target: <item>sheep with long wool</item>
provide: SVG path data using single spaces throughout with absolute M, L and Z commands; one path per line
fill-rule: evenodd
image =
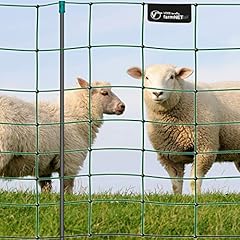
M 211 89 L 232 88 L 240 87 L 239 83 L 204 84 L 204 83 L 197 85 L 196 99 L 194 93 L 195 87 L 193 82 L 184 80 L 191 75 L 193 71 L 188 68 L 162 64 L 156 64 L 146 68 L 144 73 L 139 67 L 133 67 L 128 69 L 128 74 L 134 78 L 143 79 L 144 83 L 144 99 L 149 120 L 148 127 L 148 134 L 151 142 L 154 148 L 158 153 L 158 158 L 160 162 L 164 167 L 171 178 L 173 191 L 175 193 L 182 193 L 183 180 L 185 164 L 192 163 L 191 177 L 192 179 L 190 183 L 192 193 L 201 191 L 202 178 L 206 175 L 208 171 L 216 161 L 234 161 L 237 168 L 240 170 L 240 158 L 239 154 L 217 154 L 217 151 L 226 150 L 235 150 L 240 149 L 240 126 L 236 124 L 235 125 L 223 124 L 213 124 L 216 123 L 234 121 L 240 121 L 240 110 L 239 106 L 240 94 L 236 92 L 234 94 L 230 91 L 226 92 L 204 91 L 200 90 Z M 196 154 L 196 162 L 194 163 L 194 154 Z
M 60 107 L 58 103 L 40 103 L 36 112 L 36 105 L 14 97 L 4 96 L 0 96 L 0 175 L 8 177 L 33 176 L 39 177 L 39 181 L 42 191 L 51 191 L 51 180 L 49 179 L 54 172 L 60 173 L 60 129 L 59 125 L 60 113 Z M 125 108 L 124 104 L 111 90 L 110 84 L 106 82 L 93 82 L 91 86 L 83 79 L 78 78 L 78 88 L 80 89 L 65 92 L 64 104 L 65 136 L 64 141 L 65 145 L 64 166 L 64 176 L 70 176 L 64 180 L 64 188 L 66 192 L 72 192 L 73 189 L 74 177 L 81 168 L 91 145 L 94 141 L 99 130 L 102 124 L 103 114 L 114 114 L 119 115 L 123 113 Z M 36 113 L 38 113 L 38 122 L 36 122 Z

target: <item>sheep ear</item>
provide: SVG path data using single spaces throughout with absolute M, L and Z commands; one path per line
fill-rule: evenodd
M 136 67 L 131 67 L 133 68 L 129 68 L 127 71 L 128 75 L 129 75 L 134 78 L 139 79 L 143 78 L 142 77 L 142 70 L 140 68 Z
M 193 70 L 189 68 L 181 67 L 180 68 L 176 68 L 176 76 L 181 77 L 179 78 L 185 79 L 189 77 L 193 72 Z
M 82 88 L 88 88 L 89 86 L 88 82 L 85 80 L 79 77 L 77 77 L 77 80 L 79 84 Z

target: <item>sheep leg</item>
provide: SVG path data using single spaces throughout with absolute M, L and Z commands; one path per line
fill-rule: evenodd
M 191 178 L 193 178 L 190 183 L 191 193 L 194 194 L 195 194 L 195 185 L 196 187 L 196 191 L 199 195 L 201 192 L 202 179 L 198 179 L 204 177 L 212 166 L 216 158 L 216 155 L 212 155 L 210 154 L 206 155 L 202 154 L 196 157 L 196 174 L 195 171 L 195 163 L 192 164 L 191 174 Z M 195 178 L 196 176 L 196 180 Z
M 41 188 L 41 192 L 43 193 L 47 193 L 51 192 L 52 188 L 52 184 L 51 180 L 41 180 L 40 179 L 39 184 Z M 48 176 L 40 176 L 43 177 L 50 177 L 50 175 L 46 175 Z
M 234 163 L 238 171 L 240 172 L 240 161 L 235 161 Z
M 64 192 L 70 194 L 72 194 L 73 193 L 74 181 L 75 176 L 77 175 L 79 170 L 80 170 L 84 160 L 86 158 L 87 152 L 88 151 L 83 152 L 65 153 L 64 172 L 64 177 L 65 175 L 66 179 L 64 179 Z M 78 149 L 79 147 L 78 142 L 75 143 L 71 141 L 71 145 L 68 146 L 67 143 L 65 147 L 67 149 Z M 58 172 L 60 176 L 60 169 L 58 169 Z M 73 145 L 76 144 L 78 145 Z
M 41 192 L 46 193 L 47 193 L 51 192 L 52 188 L 52 185 L 51 180 L 42 180 L 38 182 L 40 183 L 39 184 L 41 188 Z M 68 180 L 64 180 L 64 192 L 67 193 L 72 193 L 73 191 L 73 186 L 74 180 L 72 179 L 66 179 Z M 41 176 L 44 177 L 51 177 L 49 176 Z
M 65 179 L 64 182 L 64 192 L 67 193 L 72 194 L 73 193 L 74 179 Z
M 70 178 L 68 179 L 64 179 L 64 184 L 63 182 L 64 188 L 64 192 L 70 194 L 74 193 L 73 192 L 74 180 L 74 178 Z M 71 174 L 65 173 L 64 176 L 69 176 L 70 174 L 70 176 L 74 174 Z M 59 175 L 60 177 L 60 173 L 59 171 Z
M 167 159 L 163 156 L 162 155 L 159 159 L 161 163 L 164 167 L 165 169 L 168 173 L 171 178 L 172 187 L 174 194 L 182 194 L 183 184 L 183 179 L 182 179 L 184 175 L 184 164 L 182 163 L 177 163 Z

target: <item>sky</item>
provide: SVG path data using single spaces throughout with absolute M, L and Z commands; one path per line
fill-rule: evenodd
M 3 91 L 4 89 L 21 90 L 35 90 L 36 84 L 36 53 L 29 51 L 9 51 L 1 49 L 6 48 L 28 50 L 34 50 L 36 46 L 36 8 L 4 7 L 0 5 L 0 26 L 1 32 L 0 45 L 0 94 L 14 95 L 27 101 L 34 101 L 35 97 L 34 93 L 28 92 L 17 93 Z M 135 119 L 141 120 L 142 115 L 141 89 L 127 88 L 128 86 L 141 86 L 141 81 L 134 80 L 125 73 L 130 66 L 142 66 L 142 48 L 112 47 L 91 47 L 91 79 L 110 81 L 112 85 L 125 87 L 114 87 L 113 91 L 126 103 L 126 110 L 123 115 L 110 117 L 118 120 Z M 92 13 L 90 41 L 92 46 L 105 45 L 141 45 L 141 31 L 142 5 L 116 4 L 92 4 Z M 240 11 L 240 6 L 198 6 L 197 19 L 197 48 L 201 49 L 212 48 L 223 48 L 240 47 L 239 17 Z M 40 90 L 59 89 L 59 52 L 49 50 L 59 48 L 59 23 L 58 4 L 39 8 L 39 35 L 38 48 L 40 48 L 38 73 Z M 240 50 L 222 50 L 220 51 L 198 51 L 197 56 L 197 79 L 201 82 L 239 81 Z M 148 22 L 145 7 L 144 30 L 144 45 L 149 47 L 190 49 L 194 48 L 194 21 L 187 24 L 169 24 Z M 112 122 L 104 122 L 104 124 L 92 148 L 141 148 L 143 144 L 142 140 L 144 137 L 144 148 L 153 149 L 147 137 L 146 128 L 143 132 L 141 123 L 124 121 Z M 142 151 L 93 151 L 91 161 L 91 173 L 102 174 L 118 173 L 141 174 L 142 170 Z M 65 16 L 65 47 L 69 48 L 85 46 L 89 46 L 89 5 L 67 4 Z M 88 80 L 90 75 L 88 49 L 65 50 L 65 88 L 75 87 L 77 75 Z M 114 176 L 103 175 L 92 177 L 92 192 L 99 192 L 108 191 L 115 192 L 119 191 L 141 193 L 142 185 L 141 177 L 129 176 Z M 144 48 L 144 62 L 145 66 L 158 63 L 169 63 L 179 66 L 186 66 L 194 69 L 194 51 L 159 50 Z M 240 179 L 203 180 L 203 191 L 239 192 L 239 185 Z M 144 156 L 144 174 L 155 176 L 168 177 L 167 173 L 159 163 L 155 153 L 146 152 Z M 170 180 L 161 180 L 154 178 L 144 178 L 144 188 L 146 192 L 171 192 L 171 185 Z M 216 164 L 208 172 L 207 177 L 240 176 L 232 163 Z M 35 191 L 35 182 L 26 178 L 28 180 L 0 181 L 0 187 L 4 189 L 19 190 L 30 190 Z M 0 0 L 0 4 L 25 4 L 29 5 L 51 3 L 51 0 L 27 0 L 23 1 L 11 0 Z M 75 193 L 88 192 L 89 186 L 87 177 L 76 178 Z M 56 93 L 39 93 L 40 100 L 53 100 L 57 97 Z M 87 157 L 80 174 L 89 174 L 89 158 Z M 185 181 L 184 188 L 184 193 L 189 193 L 189 181 Z M 165 3 L 190 3 L 190 1 L 165 1 Z M 54 181 L 54 190 L 59 191 L 59 181 Z M 185 176 L 189 177 L 190 166 L 187 166 Z M 129 0 L 133 3 L 141 3 L 141 1 Z M 198 3 L 210 3 L 206 1 L 194 1 Z M 224 3 L 227 1 L 212 1 L 216 3 Z M 192 6 L 192 19 L 194 19 L 194 10 Z M 156 2 L 158 1 L 146 1 L 146 3 Z M 146 120 L 148 115 L 143 113 Z M 189 79 L 194 81 L 194 76 Z M 109 115 L 104 118 L 109 119 Z

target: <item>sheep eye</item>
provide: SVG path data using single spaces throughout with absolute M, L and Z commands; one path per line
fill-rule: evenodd
M 174 79 L 174 76 L 172 75 L 171 74 L 170 79 Z
M 108 94 L 108 92 L 107 91 L 103 91 L 100 93 L 104 96 L 107 96 Z
M 146 78 L 145 76 L 146 80 L 150 80 L 149 79 L 146 75 Z

